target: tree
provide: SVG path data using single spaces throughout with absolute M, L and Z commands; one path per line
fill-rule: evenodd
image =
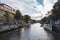
M 47 17 L 43 17 L 45 18 L 41 19 L 42 24 L 43 23 L 47 21 Z
M 22 16 L 20 11 L 18 10 L 16 10 L 16 13 L 14 17 L 17 21 L 19 21 L 21 17 Z
M 49 16 L 47 18 L 48 21 L 51 20 L 53 21 L 60 20 L 60 1 L 59 1 L 55 3 L 52 10 L 51 9 L 52 14 Z M 45 19 L 44 18 L 44 20 L 45 20 Z
M 31 17 L 28 15 L 24 15 L 24 19 L 26 22 L 27 24 L 28 22 L 29 21 L 31 20 Z
M 58 3 L 57 1 L 53 7 L 52 14 L 52 20 L 59 20 L 60 18 L 60 1 L 58 1 Z
M 20 20 L 24 20 L 24 16 L 22 16 L 21 15 Z

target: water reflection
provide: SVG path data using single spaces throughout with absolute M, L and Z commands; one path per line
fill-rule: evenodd
M 12 31 L 0 34 L 0 40 L 18 40 L 19 36 L 20 38 L 20 34 L 21 33 L 17 32 L 17 30 L 13 30 L 15 31 Z
M 44 30 L 42 26 L 41 28 L 39 23 L 37 23 L 32 25 L 30 26 L 32 27 L 25 27 L 15 30 L 9 32 L 1 33 L 0 34 L 0 40 L 59 40 L 60 38 L 60 34 L 59 33 L 55 33 Z
M 21 28 L 17 30 L 21 32 L 21 33 L 24 32 L 24 28 Z

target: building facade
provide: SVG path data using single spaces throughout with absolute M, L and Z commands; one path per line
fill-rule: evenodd
M 9 23 L 12 23 L 14 19 L 14 16 L 16 12 L 16 10 L 9 6 L 3 3 L 1 3 L 0 6 L 0 23 L 7 23 L 7 20 L 5 16 L 4 16 L 6 13 L 9 14 L 10 18 L 9 19 Z

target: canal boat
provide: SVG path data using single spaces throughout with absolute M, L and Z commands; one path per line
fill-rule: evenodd
M 23 26 L 30 27 L 31 25 L 31 23 L 27 23 Z
M 56 20 L 52 26 L 53 31 L 58 32 L 60 32 L 60 20 L 57 20 L 57 22 Z
M 23 24 L 18 24 L 18 28 L 22 28 L 26 25 Z
M 43 25 L 42 23 L 40 27 L 43 27 L 44 23 Z
M 44 29 L 46 29 L 52 31 L 52 25 L 50 24 L 45 24 L 43 25 Z

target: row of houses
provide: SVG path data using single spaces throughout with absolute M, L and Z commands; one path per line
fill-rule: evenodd
M 6 4 L 2 3 L 0 5 L 0 24 L 8 22 L 7 21 L 7 20 L 4 15 L 4 14 L 9 13 L 9 14 L 11 17 L 11 19 L 9 19 L 9 23 L 10 21 L 12 23 L 14 19 L 14 16 L 16 12 L 16 10 Z

